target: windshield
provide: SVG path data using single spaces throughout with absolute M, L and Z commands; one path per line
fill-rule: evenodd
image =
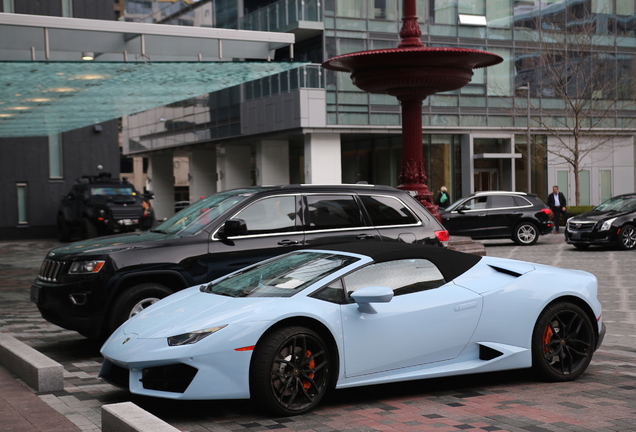
M 98 195 L 106 196 L 119 195 L 136 196 L 135 190 L 131 187 L 127 187 L 91 187 L 90 192 L 92 196 L 100 196 Z
M 226 211 L 238 203 L 244 200 L 262 189 L 237 189 L 216 194 L 198 201 L 179 212 L 152 230 L 154 232 L 161 232 L 167 234 L 188 236 L 196 233 L 216 219 Z
M 238 273 L 206 287 L 205 292 L 234 297 L 291 297 L 313 283 L 359 260 L 358 258 L 322 252 L 299 252 L 284 255 L 274 260 L 268 261 L 264 264 Z
M 636 196 L 629 196 L 625 197 L 615 197 L 608 200 L 598 206 L 593 210 L 601 212 L 609 212 L 613 211 L 618 212 L 627 212 L 636 210 Z

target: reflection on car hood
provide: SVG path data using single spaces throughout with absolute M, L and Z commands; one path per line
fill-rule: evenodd
M 137 334 L 139 338 L 164 338 L 216 326 L 235 322 L 247 317 L 253 320 L 255 316 L 264 306 L 272 303 L 281 302 L 281 298 L 236 298 L 201 292 L 197 287 L 193 287 L 165 299 L 142 312 L 124 324 L 123 330 L 125 334 Z
M 630 212 L 618 211 L 595 211 L 593 210 L 574 217 L 573 216 L 572 220 L 581 221 L 597 221 L 614 217 L 621 216 Z
M 53 258 L 63 260 L 70 256 L 83 255 L 107 254 L 123 250 L 127 250 L 135 248 L 144 248 L 153 247 L 151 242 L 160 240 L 177 239 L 179 237 L 167 235 L 162 233 L 146 232 L 136 232 L 132 233 L 108 236 L 74 242 L 51 250 L 46 258 Z

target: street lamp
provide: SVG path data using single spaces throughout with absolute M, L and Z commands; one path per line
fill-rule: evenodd
M 518 90 L 527 90 L 527 104 L 526 108 L 527 114 L 527 126 L 526 130 L 527 148 L 527 189 L 528 193 L 531 193 L 531 152 L 530 129 L 530 120 L 531 122 L 530 113 L 530 82 L 527 82 L 525 86 L 518 87 Z

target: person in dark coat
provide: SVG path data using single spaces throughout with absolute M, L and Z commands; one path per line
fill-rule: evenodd
M 450 197 L 448 193 L 447 189 L 445 186 L 441 186 L 436 202 L 436 204 L 439 208 L 444 209 L 450 205 Z
M 559 225 L 562 212 L 567 219 L 567 212 L 566 199 L 563 193 L 559 192 L 559 188 L 555 185 L 553 188 L 553 192 L 548 197 L 547 204 L 553 212 L 554 216 L 555 234 L 559 232 Z
M 141 216 L 139 220 L 139 229 L 142 231 L 147 231 L 153 228 L 156 222 L 154 210 L 152 207 L 149 199 L 145 198 L 142 203 L 143 210 Z

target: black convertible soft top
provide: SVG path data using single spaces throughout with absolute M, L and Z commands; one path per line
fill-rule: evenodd
M 467 271 L 479 262 L 482 257 L 475 255 L 454 251 L 443 247 L 418 244 L 410 244 L 399 242 L 375 242 L 360 241 L 352 243 L 347 243 L 317 246 L 311 249 L 318 249 L 354 253 L 367 256 L 371 258 L 376 262 L 382 262 L 401 259 L 427 259 L 436 265 L 444 277 L 446 281 L 451 281 Z

